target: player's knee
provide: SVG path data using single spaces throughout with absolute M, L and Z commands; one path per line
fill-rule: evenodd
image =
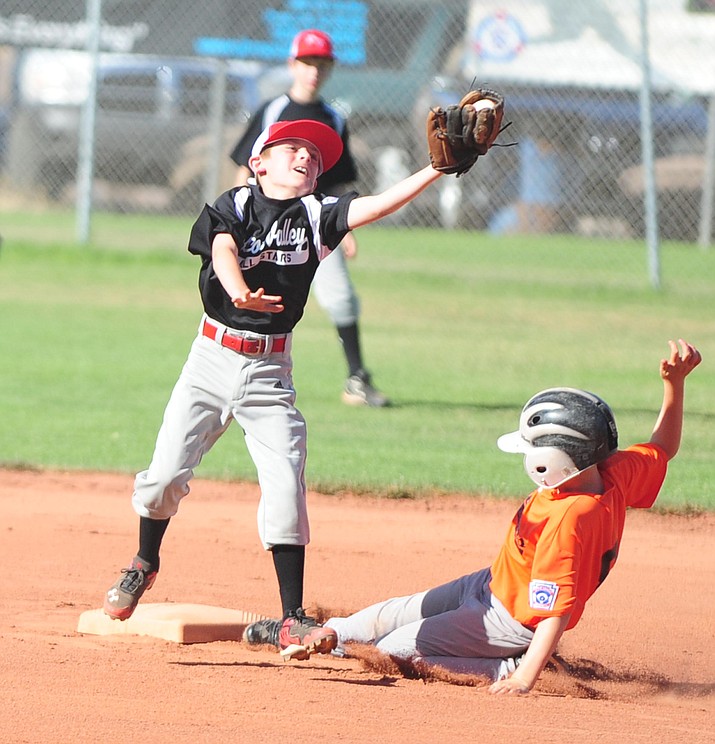
M 180 501 L 189 493 L 189 486 L 185 479 L 178 480 L 169 476 L 164 479 L 160 478 L 148 478 L 145 471 L 136 477 L 132 503 L 134 510 L 141 516 L 153 519 L 162 519 L 171 518 L 177 513 Z

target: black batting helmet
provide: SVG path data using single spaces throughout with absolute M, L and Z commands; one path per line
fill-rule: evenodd
M 497 444 L 502 451 L 523 453 L 525 457 L 524 464 L 529 476 L 540 486 L 555 487 L 579 472 L 604 460 L 618 448 L 617 428 L 611 408 L 599 396 L 586 391 L 569 388 L 551 388 L 538 393 L 526 403 L 521 413 L 519 430 L 500 437 Z

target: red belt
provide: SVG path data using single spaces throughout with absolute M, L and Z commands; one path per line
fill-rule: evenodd
M 259 355 L 268 352 L 272 352 L 279 353 L 284 351 L 286 346 L 287 336 L 285 335 L 280 336 L 252 338 L 248 337 L 230 335 L 228 332 L 224 332 L 220 339 L 220 344 L 225 347 L 229 348 L 238 353 L 249 355 Z M 212 340 L 216 340 L 218 333 L 218 328 L 207 321 L 203 321 L 202 334 Z

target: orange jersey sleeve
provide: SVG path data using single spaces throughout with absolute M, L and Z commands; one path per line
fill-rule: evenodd
M 502 548 L 492 566 L 491 590 L 517 621 L 532 628 L 546 617 L 572 614 L 567 629 L 574 627 L 582 615 L 585 604 L 606 577 L 616 561 L 628 506 L 646 508 L 654 503 L 666 474 L 667 458 L 661 448 L 649 444 L 637 445 L 613 455 L 599 467 L 604 483 L 604 494 L 561 493 L 558 489 L 540 489 L 532 493 L 521 506 L 512 521 Z

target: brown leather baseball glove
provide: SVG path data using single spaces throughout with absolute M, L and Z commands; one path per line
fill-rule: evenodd
M 485 155 L 493 144 L 502 129 L 502 121 L 504 114 L 504 97 L 498 92 L 485 88 L 470 91 L 455 105 L 430 109 L 427 119 L 427 137 L 431 165 L 438 171 L 459 176 L 468 171 L 474 164 L 479 156 Z

